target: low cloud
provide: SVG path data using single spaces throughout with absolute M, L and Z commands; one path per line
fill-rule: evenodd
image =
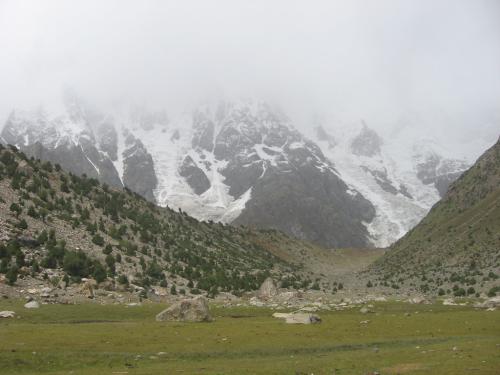
M 457 132 L 457 140 L 482 131 L 489 137 L 499 130 L 500 96 L 500 4 L 497 0 L 380 1 L 228 1 L 13 1 L 0 1 L 0 117 L 3 121 L 13 107 L 58 106 L 62 88 L 69 85 L 89 100 L 104 107 L 121 102 L 130 102 L 166 108 L 173 111 L 209 98 L 240 96 L 253 96 L 278 102 L 298 118 L 305 119 L 313 112 L 333 114 L 342 119 L 363 118 L 382 131 L 392 129 L 413 113 L 427 119 L 421 123 L 442 133 Z M 299 120 L 300 126 L 308 127 L 307 120 Z M 433 117 L 442 119 L 432 124 Z

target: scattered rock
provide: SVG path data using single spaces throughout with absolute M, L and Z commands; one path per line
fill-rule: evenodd
M 301 307 L 300 311 L 309 312 L 316 312 L 321 308 L 314 306 L 307 306 L 302 308 Z
M 369 308 L 365 307 L 362 307 L 359 311 L 361 312 L 359 313 L 366 314 L 372 312 Z
M 252 297 L 249 301 L 250 305 L 258 307 L 261 307 L 265 305 L 265 304 L 256 297 Z
M 257 294 L 260 299 L 269 299 L 277 295 L 278 291 L 276 286 L 272 278 L 268 277 L 262 284 Z
M 186 300 L 176 303 L 159 313 L 156 317 L 156 321 L 174 321 L 197 322 L 208 322 L 212 320 L 209 310 L 208 302 L 206 298 L 202 296 L 200 296 L 193 299 Z
M 14 318 L 15 316 L 15 312 L 13 311 L 0 311 L 0 318 Z
M 46 287 L 42 289 L 41 292 L 40 296 L 43 298 L 47 298 L 50 297 L 50 293 L 52 292 L 52 289 L 48 287 Z
M 34 300 L 32 301 L 31 301 L 25 304 L 24 307 L 30 309 L 38 309 L 40 306 L 38 302 Z

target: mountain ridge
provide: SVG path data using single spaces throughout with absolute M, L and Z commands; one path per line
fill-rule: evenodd
M 89 110 L 75 96 L 67 100 L 67 114 L 52 120 L 45 116 L 27 115 L 16 120 L 14 111 L 2 131 L 3 142 L 16 145 L 29 155 L 54 162 L 77 174 L 97 178 L 111 186 L 124 186 L 161 205 L 179 208 L 200 219 L 278 229 L 298 238 L 316 242 L 328 247 L 344 247 L 387 246 L 416 224 L 439 197 L 436 181 L 443 180 L 443 173 L 438 169 L 443 158 L 438 155 L 422 167 L 425 183 L 412 171 L 409 179 L 392 166 L 396 161 L 386 156 L 384 140 L 364 123 L 358 133 L 347 139 L 338 139 L 323 128 L 318 137 L 307 138 L 293 127 L 291 122 L 283 113 L 264 102 L 254 101 L 221 102 L 214 106 L 203 106 L 180 118 L 171 119 L 165 113 L 134 109 L 129 116 L 112 116 Z M 461 174 L 464 164 L 451 164 L 449 181 Z M 402 205 L 410 214 L 409 219 L 402 216 L 396 205 Z M 70 128 L 68 135 L 58 128 L 60 121 Z M 373 148 L 368 155 L 363 150 L 371 141 Z M 414 194 L 420 187 L 428 196 Z

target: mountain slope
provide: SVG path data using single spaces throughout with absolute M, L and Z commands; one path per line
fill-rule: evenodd
M 389 284 L 394 283 L 414 282 L 424 290 L 432 289 L 435 293 L 438 288 L 454 287 L 454 292 L 461 294 L 463 289 L 472 289 L 484 290 L 494 284 L 500 269 L 500 139 L 496 144 L 483 154 L 473 166 L 452 184 L 442 200 L 435 205 L 424 219 L 406 235 L 394 244 L 390 249 L 372 268 L 372 272 Z
M 58 166 L 30 159 L 14 148 L 0 146 L 0 274 L 6 274 L 8 281 L 15 282 L 15 277 L 40 279 L 45 276 L 64 278 L 69 282 L 77 282 L 83 277 L 91 276 L 100 281 L 107 280 L 115 285 L 132 283 L 147 289 L 151 286 L 167 286 L 172 293 L 180 289 L 194 294 L 205 291 L 213 295 L 221 291 L 229 291 L 237 294 L 257 288 L 267 274 L 274 274 L 277 279 L 290 274 L 297 286 L 307 287 L 313 282 L 296 267 L 281 259 L 293 258 L 293 253 L 308 249 L 310 245 L 287 237 L 277 231 L 256 231 L 219 224 L 200 222 L 184 213 L 154 206 L 136 194 L 98 184 L 97 180 L 65 173 Z

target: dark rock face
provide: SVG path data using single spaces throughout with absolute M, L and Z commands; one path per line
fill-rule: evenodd
M 190 186 L 196 194 L 200 195 L 210 188 L 211 184 L 207 177 L 201 168 L 198 167 L 189 155 L 184 158 L 184 159 L 179 169 L 179 174 L 186 179 L 186 181 Z
M 77 174 L 99 179 L 102 182 L 114 187 L 123 187 L 117 172 L 110 159 L 96 148 L 96 140 L 90 130 L 82 130 L 72 138 L 68 136 L 61 136 L 58 132 L 58 126 L 65 125 L 59 120 L 49 121 L 43 113 L 20 114 L 13 112 L 9 117 L 2 132 L 2 137 L 6 143 L 15 145 L 29 156 L 59 164 L 65 169 Z M 72 114 L 76 119 L 78 114 Z
M 369 246 L 367 229 L 363 223 L 371 221 L 375 214 L 374 206 L 359 194 L 351 195 L 347 193 L 348 187 L 338 176 L 333 166 L 324 156 L 318 147 L 291 127 L 288 120 L 278 112 L 264 104 L 253 108 L 246 106 L 231 107 L 226 105 L 217 112 L 219 132 L 215 136 L 214 156 L 218 160 L 227 161 L 225 168 L 220 171 L 225 178 L 224 183 L 229 186 L 229 193 L 236 199 L 251 188 L 251 197 L 242 212 L 233 223 L 249 225 L 264 228 L 275 228 L 299 238 L 316 242 L 330 247 L 345 246 Z M 202 122 L 207 129 L 198 129 L 198 134 L 210 134 L 213 122 L 206 120 Z
M 96 128 L 96 138 L 98 139 L 100 151 L 101 150 L 106 153 L 112 161 L 116 161 L 118 158 L 118 136 L 115 128 L 113 123 L 110 119 L 106 119 Z
M 299 238 L 308 240 L 331 247 L 352 246 L 368 246 L 368 233 L 361 221 L 371 221 L 376 213 L 371 203 L 360 196 L 353 197 L 345 193 L 347 186 L 332 173 L 322 173 L 312 165 L 306 165 L 297 170 L 290 173 L 282 173 L 274 168 L 269 169 L 253 188 L 252 197 L 242 214 L 235 220 L 235 224 L 253 225 L 262 228 L 276 228 Z
M 404 195 L 410 199 L 414 199 L 403 184 L 397 187 L 392 183 L 388 177 L 386 169 L 382 170 L 372 170 L 366 167 L 362 166 L 361 168 L 371 174 L 375 179 L 377 183 L 383 190 L 387 192 L 395 195 L 399 193 Z
M 112 162 L 101 154 L 94 146 L 87 144 L 80 147 L 71 147 L 61 146 L 54 149 L 50 149 L 38 143 L 27 146 L 21 146 L 20 149 L 25 152 L 28 156 L 58 164 L 64 169 L 78 175 L 85 175 L 89 177 L 94 178 L 113 187 L 119 188 L 123 187 L 117 172 Z
M 351 144 L 351 150 L 353 154 L 361 156 L 371 157 L 380 153 L 382 142 L 382 140 L 375 131 L 367 127 L 363 120 L 363 127 L 361 131 L 358 136 L 354 138 Z
M 123 177 L 123 182 L 126 187 L 142 196 L 151 202 L 155 202 L 154 191 L 158 183 L 154 168 L 154 163 L 152 157 L 148 152 L 140 140 L 129 134 L 126 139 L 126 149 L 123 153 L 124 172 Z

